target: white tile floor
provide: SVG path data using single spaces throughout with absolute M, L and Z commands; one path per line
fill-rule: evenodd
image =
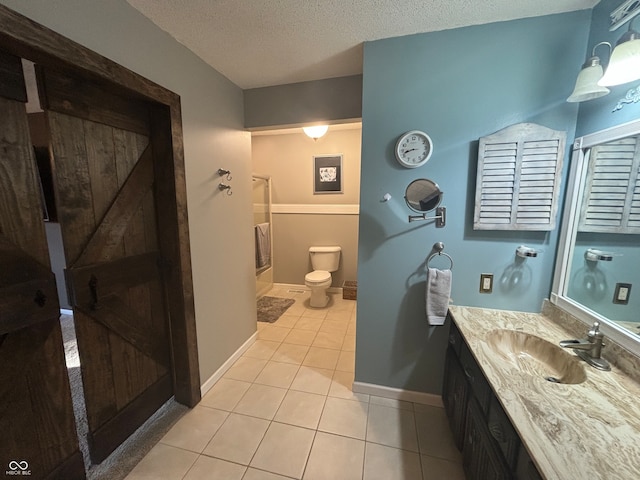
M 180 419 L 128 476 L 128 480 L 147 479 L 276 480 L 281 479 L 328 480 L 463 480 L 461 457 L 454 444 L 443 409 L 354 393 L 350 389 L 354 378 L 355 348 L 355 302 L 333 294 L 329 309 L 308 309 L 308 292 L 303 294 L 275 288 L 268 295 L 294 298 L 296 302 L 274 324 L 258 323 L 258 339 L 203 398 L 201 403 Z

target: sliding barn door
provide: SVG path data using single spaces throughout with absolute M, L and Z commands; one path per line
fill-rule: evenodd
M 158 252 L 157 212 L 154 197 L 154 160 L 150 142 L 149 109 L 145 102 L 115 94 L 106 87 L 65 74 L 39 69 L 42 101 L 46 113 L 50 130 L 59 218 L 67 262 L 67 284 L 74 313 L 90 434 L 89 442 L 92 461 L 98 464 L 173 395 L 169 333 L 161 273 L 162 261 Z
M 55 279 L 50 266 L 42 212 L 40 190 L 24 104 L 26 100 L 20 59 L 0 52 L 0 475 L 35 478 L 84 479 L 84 466 L 78 446 L 59 320 L 59 308 Z

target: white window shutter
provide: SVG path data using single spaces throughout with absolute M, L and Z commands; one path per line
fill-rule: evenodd
M 596 146 L 591 149 L 583 200 L 581 208 L 578 231 L 589 232 L 623 233 L 636 234 L 640 233 L 640 146 L 637 137 L 629 137 L 623 139 Z
M 527 230 L 546 231 L 555 229 L 562 167 L 565 150 L 566 133 L 531 123 L 521 123 L 506 128 L 479 140 L 478 166 L 474 220 L 474 230 Z

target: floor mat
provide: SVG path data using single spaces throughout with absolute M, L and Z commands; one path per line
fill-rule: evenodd
M 263 296 L 257 302 L 257 320 L 262 322 L 274 323 L 295 301 L 294 299 Z

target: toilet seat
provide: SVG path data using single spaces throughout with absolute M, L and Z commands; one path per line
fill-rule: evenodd
M 305 275 L 305 282 L 308 284 L 316 284 L 323 283 L 327 281 L 331 280 L 331 273 L 327 271 L 321 270 L 316 270 Z

